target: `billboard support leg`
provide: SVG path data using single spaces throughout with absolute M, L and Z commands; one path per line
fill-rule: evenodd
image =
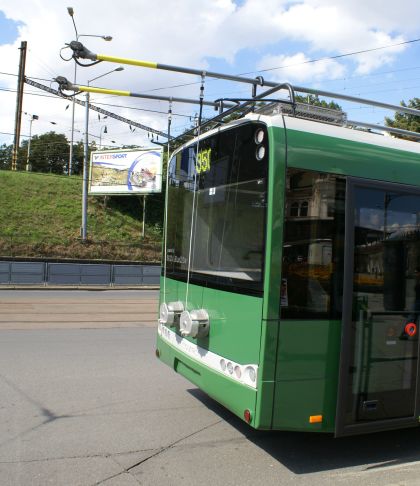
M 143 198 L 143 214 L 142 231 L 142 236 L 144 239 L 145 235 L 145 226 L 146 208 L 146 195 L 144 195 Z

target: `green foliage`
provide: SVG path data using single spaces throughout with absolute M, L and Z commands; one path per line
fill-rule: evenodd
M 64 134 L 58 134 L 53 131 L 38 136 L 36 135 L 31 138 L 29 160 L 29 164 L 31 172 L 38 172 L 60 174 L 67 174 L 69 161 L 70 145 Z M 83 170 L 84 148 L 84 143 L 80 141 L 73 145 L 73 152 L 72 175 L 82 174 Z M 11 169 L 13 145 L 4 145 L 0 146 L 0 169 Z M 26 170 L 26 165 L 28 157 L 28 148 L 29 140 L 24 140 L 18 150 L 17 170 Z M 89 158 L 91 151 L 96 149 L 96 145 L 93 141 L 88 150 Z
M 59 174 L 65 173 L 68 164 L 69 154 L 69 144 L 64 134 L 58 134 L 52 131 L 39 136 L 37 135 L 32 137 L 31 142 L 29 162 L 32 172 L 45 172 Z M 18 169 L 23 170 L 26 162 L 23 157 L 19 157 L 18 164 Z M 27 148 L 28 142 L 26 139 L 22 144 L 23 149 L 27 154 Z
M 11 169 L 12 161 L 12 157 L 13 145 L 9 145 L 3 144 L 0 148 L 0 170 L 7 169 Z
M 420 117 L 409 114 L 396 113 L 394 119 L 386 117 L 385 122 L 387 126 L 406 130 L 420 133 Z M 400 102 L 401 106 L 408 107 L 420 110 L 420 98 L 414 98 L 409 100 L 408 105 L 403 101 Z M 394 136 L 399 138 L 403 138 L 412 140 L 417 141 L 417 139 L 395 134 Z
M 29 256 L 63 258 L 72 258 L 150 261 L 160 261 L 161 232 L 163 213 L 163 194 L 147 196 L 146 229 L 146 238 L 142 239 L 142 199 L 135 196 L 97 197 L 89 197 L 88 218 L 88 242 L 83 244 L 80 239 L 82 186 L 82 177 L 72 176 L 23 172 L 0 171 L 0 189 L 2 196 L 0 207 L 0 256 Z
M 72 170 L 72 174 L 76 175 L 80 174 L 80 176 L 83 172 L 84 149 L 84 144 L 81 140 L 77 144 L 73 145 L 73 157 Z M 90 160 L 90 158 L 91 146 L 89 146 L 88 156 L 88 160 Z
M 333 101 L 327 102 L 324 100 L 320 100 L 318 96 L 316 95 L 310 95 L 304 96 L 300 95 L 296 95 L 295 98 L 296 102 L 304 103 L 312 105 L 321 107 L 335 110 L 342 111 L 342 110 L 341 106 L 334 102 Z

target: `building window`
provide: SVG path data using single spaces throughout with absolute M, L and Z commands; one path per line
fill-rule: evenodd
M 301 217 L 305 217 L 308 216 L 308 203 L 307 201 L 303 201 L 301 204 L 300 208 L 300 212 L 299 213 Z
M 290 216 L 293 217 L 297 217 L 299 214 L 299 206 L 298 202 L 293 202 L 290 207 Z

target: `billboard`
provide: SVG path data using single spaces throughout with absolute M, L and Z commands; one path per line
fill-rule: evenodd
M 89 194 L 93 195 L 132 194 L 147 194 L 161 192 L 162 186 L 162 147 L 157 148 L 149 148 L 129 150 L 117 150 L 97 151 L 91 152 L 89 186 Z

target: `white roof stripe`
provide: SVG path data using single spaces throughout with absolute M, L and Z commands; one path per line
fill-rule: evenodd
M 420 153 L 420 143 L 416 142 L 399 139 L 367 132 L 329 124 L 287 116 L 284 116 L 285 124 L 287 129 L 301 131 L 362 143 L 385 147 L 389 149 L 402 150 L 407 152 Z M 257 117 L 269 126 L 278 126 L 283 128 L 283 119 L 282 115 L 266 116 L 261 115 Z

